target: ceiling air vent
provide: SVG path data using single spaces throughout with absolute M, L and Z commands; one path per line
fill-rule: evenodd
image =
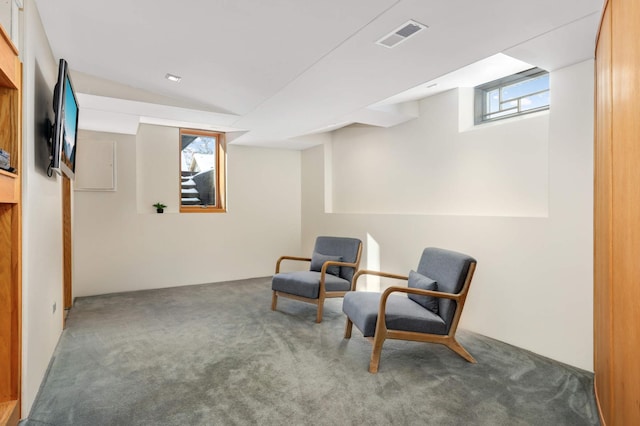
M 390 48 L 394 47 L 426 28 L 428 27 L 413 20 L 412 19 L 398 28 L 380 39 L 375 43 L 385 47 Z

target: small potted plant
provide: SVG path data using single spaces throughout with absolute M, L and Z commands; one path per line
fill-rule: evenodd
M 164 208 L 168 207 L 162 203 L 158 202 L 154 204 L 153 205 L 154 208 L 155 206 L 157 213 L 162 213 L 164 212 Z

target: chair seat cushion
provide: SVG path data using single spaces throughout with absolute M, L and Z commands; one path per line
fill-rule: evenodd
M 386 311 L 386 325 L 388 329 L 446 335 L 447 327 L 441 317 L 401 294 L 392 294 L 387 298 Z M 374 337 L 381 293 L 361 291 L 355 291 L 346 293 L 343 302 L 343 311 L 363 334 L 366 337 Z
M 292 272 L 280 273 L 273 276 L 272 283 L 272 290 L 304 297 L 315 299 L 319 298 L 319 290 L 321 273 L 314 271 L 296 271 Z M 325 274 L 325 291 L 346 291 L 350 290 L 350 282 L 342 278 L 329 274 Z

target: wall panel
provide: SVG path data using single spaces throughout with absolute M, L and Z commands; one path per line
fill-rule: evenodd
M 597 46 L 598 56 L 596 63 L 596 139 L 600 142 L 595 144 L 594 163 L 595 182 L 594 189 L 594 301 L 594 333 L 597 337 L 594 342 L 595 386 L 600 389 L 597 393 L 602 412 L 609 418 L 611 409 L 611 394 L 610 390 L 611 370 L 607 367 L 596 368 L 600 366 L 610 366 L 611 314 L 610 302 L 611 298 L 611 271 L 610 267 L 611 257 L 611 102 L 610 79 L 611 41 L 610 33 L 611 15 L 608 10 L 603 17 Z
M 636 355 L 640 347 L 640 332 L 637 327 L 640 322 L 640 261 L 640 169 L 638 165 L 640 161 L 640 101 L 637 95 L 640 91 L 640 30 L 637 25 L 640 20 L 640 4 L 633 0 L 612 0 L 607 3 L 603 16 L 597 48 L 596 143 L 595 218 L 594 222 L 596 239 L 594 258 L 595 295 L 594 338 L 595 352 L 596 390 L 603 423 L 610 425 L 623 425 L 640 424 L 640 366 Z

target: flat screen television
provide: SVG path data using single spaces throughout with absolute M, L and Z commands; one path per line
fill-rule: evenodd
M 52 134 L 49 173 L 51 175 L 53 170 L 59 174 L 63 173 L 71 179 L 75 177 L 75 169 L 79 107 L 68 70 L 68 64 L 64 59 L 60 59 L 58 73 L 58 78 L 54 91 L 53 102 L 53 106 L 55 117 L 52 130 Z

